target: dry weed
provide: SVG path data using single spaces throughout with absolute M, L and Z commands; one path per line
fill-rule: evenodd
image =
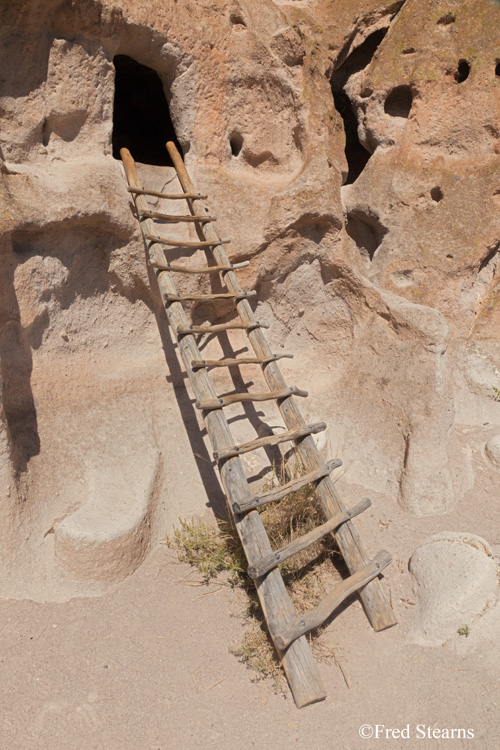
M 247 563 L 236 530 L 231 522 L 212 524 L 199 520 L 190 521 L 180 520 L 180 526 L 166 542 L 177 549 L 179 559 L 195 566 L 207 581 L 223 572 L 229 572 L 231 581 L 245 589 L 248 599 L 247 613 L 250 629 L 245 633 L 242 643 L 231 651 L 261 678 L 269 677 L 273 680 L 275 688 L 282 689 L 284 673 L 278 657 L 267 634 L 254 584 L 245 574 Z M 340 577 L 331 559 L 338 554 L 332 536 L 328 536 L 281 564 L 280 570 L 296 611 L 300 614 L 316 606 L 325 594 L 325 580 Z M 265 506 L 259 511 L 273 549 L 278 549 L 323 523 L 324 519 L 313 488 L 309 485 L 292 493 L 280 501 Z M 292 480 L 306 473 L 299 455 L 295 452 L 288 461 L 282 460 L 278 466 L 274 466 L 264 482 L 263 491 Z M 334 651 L 316 642 L 319 631 L 310 637 L 313 650 L 320 650 L 322 658 L 335 661 Z
M 180 526 L 174 530 L 173 535 L 163 540 L 170 546 L 176 548 L 179 559 L 183 562 L 187 562 L 197 568 L 207 582 L 222 572 L 228 572 L 232 579 L 236 579 L 246 571 L 246 563 L 245 556 L 235 530 L 229 522 L 217 524 L 208 523 L 201 519 L 186 520 L 180 519 Z

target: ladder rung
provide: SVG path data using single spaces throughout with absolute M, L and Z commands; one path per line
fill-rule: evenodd
M 191 365 L 192 369 L 196 369 L 212 367 L 229 367 L 234 365 L 237 366 L 244 364 L 264 364 L 284 358 L 293 358 L 294 354 L 287 354 L 276 354 L 265 358 L 255 357 L 230 358 L 219 360 L 192 360 Z
M 381 551 L 369 562 L 349 577 L 337 585 L 322 601 L 316 608 L 301 616 L 291 623 L 280 633 L 273 633 L 274 641 L 278 648 L 285 649 L 291 642 L 311 630 L 320 626 L 346 598 L 357 591 L 379 575 L 391 562 L 391 555 L 386 551 Z
M 195 241 L 197 242 L 163 238 L 158 236 L 144 235 L 144 239 L 152 243 L 164 244 L 176 247 L 184 247 L 195 248 L 210 247 L 230 243 L 231 239 L 224 239 L 200 241 Z
M 253 579 L 261 577 L 289 558 L 321 539 L 327 534 L 332 532 L 342 524 L 358 515 L 371 506 L 371 500 L 365 499 L 350 509 L 335 515 L 325 523 L 308 533 L 294 540 L 279 550 L 263 557 L 256 563 L 247 569 L 247 574 Z
M 256 322 L 249 325 L 242 323 L 215 324 L 203 326 L 178 326 L 176 330 L 177 335 L 184 335 L 207 334 L 216 333 L 228 330 L 241 329 L 252 330 L 258 328 L 269 328 L 270 324 L 256 321 Z
M 236 445 L 232 448 L 220 451 L 215 451 L 213 454 L 215 460 L 219 461 L 255 450 L 264 447 L 276 445 L 285 442 L 299 439 L 306 436 L 320 432 L 326 429 L 326 425 L 323 421 L 301 428 L 281 433 L 277 435 L 272 435 L 256 439 L 247 443 Z
M 142 188 L 128 187 L 128 191 L 135 194 L 142 195 L 148 195 L 156 197 L 161 198 L 172 200 L 189 199 L 207 199 L 209 196 L 195 193 L 168 194 L 156 191 L 146 189 Z
M 286 398 L 293 395 L 303 397 L 307 397 L 308 393 L 293 386 L 280 391 L 262 393 L 255 393 L 233 394 L 215 399 L 196 401 L 196 406 L 198 409 L 207 410 L 219 409 L 232 404 L 254 401 L 258 402 L 263 401 Z
M 167 222 L 195 222 L 204 223 L 214 221 L 216 221 L 216 217 L 209 216 L 177 215 L 166 214 L 161 212 L 151 211 L 142 211 L 138 214 L 140 219 L 149 218 L 161 220 Z
M 164 294 L 163 298 L 165 302 L 186 301 L 200 300 L 235 299 L 245 299 L 256 295 L 256 290 L 251 291 L 238 293 L 239 294 L 227 293 L 203 294 Z
M 158 269 L 162 271 L 178 272 L 191 274 L 210 273 L 229 271 L 240 269 L 249 265 L 249 261 L 245 261 L 238 263 L 226 265 L 199 267 L 190 268 L 185 266 L 179 266 L 157 262 L 156 260 L 150 260 L 149 265 L 154 268 Z
M 234 512 L 240 513 L 248 511 L 268 503 L 277 501 L 311 483 L 322 479 L 327 476 L 335 469 L 342 465 L 341 459 L 332 459 L 323 466 L 317 469 L 274 489 L 260 495 L 254 496 L 245 502 L 237 503 L 233 503 Z

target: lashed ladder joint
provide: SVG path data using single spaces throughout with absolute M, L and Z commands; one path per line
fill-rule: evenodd
M 253 296 L 257 293 L 254 291 L 250 291 L 246 292 L 242 292 L 238 294 L 228 293 L 200 294 L 181 294 L 167 293 L 163 295 L 164 301 L 169 303 L 179 301 L 189 301 L 220 300 L 232 300 L 245 299 Z
M 208 411 L 218 409 L 237 403 L 252 402 L 259 402 L 284 399 L 294 395 L 301 397 L 308 397 L 308 392 L 299 389 L 295 386 L 290 387 L 279 391 L 260 393 L 233 394 L 215 399 L 198 400 L 194 403 L 198 409 Z
M 148 190 L 141 187 L 136 187 L 128 186 L 127 191 L 137 196 L 144 195 L 171 200 L 178 200 L 185 199 L 190 200 L 207 199 L 208 195 L 203 195 L 199 193 L 189 193 L 185 192 L 180 194 L 170 194 L 152 190 Z
M 323 421 L 298 429 L 284 432 L 277 435 L 271 435 L 256 439 L 243 444 L 237 445 L 225 450 L 218 451 L 214 451 L 213 455 L 215 460 L 219 461 L 249 452 L 264 447 L 277 445 L 284 442 L 298 440 L 309 435 L 316 434 L 326 429 L 326 425 Z
M 278 570 L 272 570 L 260 580 L 257 592 L 262 603 L 269 629 L 279 653 L 297 706 L 299 707 L 324 699 L 325 692 L 307 642 L 303 636 L 295 637 L 286 648 L 280 648 L 278 636 L 286 629 L 284 625 L 295 621 L 293 608 Z M 237 310 L 241 320 L 241 324 L 217 324 L 205 326 L 188 326 L 181 304 L 167 306 L 167 317 L 178 337 L 180 351 L 186 365 L 198 401 L 212 400 L 220 403 L 207 373 L 203 370 L 198 372 L 190 370 L 188 362 L 201 357 L 193 334 L 211 334 L 235 328 L 245 328 L 257 357 L 271 356 L 271 351 L 260 329 L 270 326 L 256 322 L 247 300 L 238 299 Z M 245 513 L 234 518 L 250 565 L 256 563 L 267 551 L 272 552 L 258 513 Z M 377 630 L 392 626 L 396 621 L 390 605 L 376 577 L 358 590 L 371 624 Z M 276 362 L 270 362 L 262 371 L 271 391 L 279 393 L 278 404 L 288 431 L 300 430 L 306 426 L 293 398 L 283 397 L 283 390 L 290 394 Z M 142 231 L 149 254 L 156 252 L 155 243 L 186 247 L 210 247 L 217 265 L 230 265 L 221 241 L 210 222 L 199 226 L 207 244 L 172 241 L 160 237 L 154 238 L 155 230 L 147 222 L 149 237 Z M 354 575 L 362 574 L 367 559 L 360 538 L 348 519 L 335 532 L 336 540 L 349 568 Z M 222 480 L 230 501 L 246 500 L 250 490 L 240 461 L 236 458 L 223 463 L 220 468 Z M 234 443 L 222 409 L 218 406 L 203 415 L 214 449 L 222 452 L 234 449 Z M 167 146 L 184 193 L 181 197 L 187 198 L 190 211 L 194 215 L 207 214 L 207 208 L 197 200 L 202 197 L 197 193 L 174 144 L 168 142 Z M 327 518 L 345 510 L 329 476 L 317 482 L 318 497 Z M 128 151 L 122 148 L 121 153 L 130 187 L 137 190 L 134 200 L 138 211 L 148 209 L 141 191 L 164 199 L 170 197 L 166 194 L 141 190 L 134 163 Z M 310 433 L 295 441 L 305 466 L 320 468 L 323 464 Z M 242 291 L 232 268 L 224 272 L 224 280 L 230 292 L 237 294 Z M 158 282 L 162 292 L 177 294 L 170 275 L 159 273 Z
M 391 556 L 387 551 L 383 550 L 364 566 L 339 584 L 328 594 L 316 608 L 298 618 L 287 626 L 280 632 L 274 632 L 273 637 L 278 648 L 285 649 L 295 640 L 306 633 L 318 627 L 326 621 L 347 597 L 351 595 L 366 585 L 380 574 L 391 562 Z
M 229 238 L 225 239 L 217 239 L 205 241 L 197 241 L 179 240 L 171 238 L 166 238 L 148 234 L 144 236 L 145 240 L 151 243 L 155 243 L 175 247 L 200 248 L 211 247 L 230 243 L 231 241 Z
M 166 214 L 162 212 L 148 210 L 139 211 L 139 219 L 141 220 L 149 218 L 172 223 L 196 223 L 194 222 L 203 223 L 216 221 L 216 217 L 211 216 L 185 215 Z
M 328 476 L 334 470 L 342 465 L 341 459 L 332 459 L 321 467 L 274 489 L 262 494 L 256 495 L 246 501 L 232 504 L 235 512 L 240 513 L 252 510 L 265 504 L 279 500 L 311 483 L 316 482 Z
M 323 524 L 306 534 L 295 539 L 282 548 L 263 557 L 259 561 L 248 567 L 247 574 L 253 579 L 260 578 L 294 555 L 300 552 L 341 526 L 342 524 L 358 515 L 371 506 L 371 500 L 365 499 L 352 508 L 337 514 Z
M 242 329 L 253 330 L 259 328 L 269 328 L 269 323 L 257 322 L 248 325 L 235 323 L 223 324 L 218 324 L 194 326 L 186 326 L 182 325 L 175 328 L 177 336 L 201 334 L 212 334 L 224 331 Z
M 285 353 L 281 354 L 275 354 L 268 357 L 261 358 L 259 357 L 250 357 L 230 358 L 219 360 L 192 360 L 191 365 L 192 369 L 210 368 L 239 366 L 245 364 L 258 364 L 265 365 L 271 362 L 284 358 L 293 358 L 294 355 Z
M 245 267 L 249 265 L 249 261 L 244 261 L 240 263 L 230 264 L 226 266 L 220 265 L 200 267 L 179 266 L 167 263 L 164 263 L 155 259 L 150 259 L 147 264 L 160 271 L 178 272 L 192 274 L 212 273 L 232 271 Z

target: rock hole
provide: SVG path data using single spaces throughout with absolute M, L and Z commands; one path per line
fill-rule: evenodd
M 411 46 L 402 50 L 402 54 L 406 55 L 410 54 L 414 54 L 416 51 L 414 47 Z
M 353 239 L 365 261 L 370 262 L 372 261 L 376 252 L 388 230 L 382 224 L 378 218 L 373 215 L 361 214 L 357 212 L 347 213 L 346 225 L 345 225 L 348 235 Z
M 360 175 L 370 158 L 371 154 L 359 141 L 358 132 L 358 123 L 354 108 L 345 90 L 345 86 L 350 76 L 365 68 L 370 62 L 386 34 L 388 29 L 384 28 L 376 31 L 367 37 L 364 42 L 346 57 L 333 73 L 331 81 L 331 87 L 335 108 L 342 118 L 344 126 L 346 143 L 345 148 L 345 153 L 348 165 L 348 174 L 344 184 L 352 184 Z M 372 89 L 364 88 L 362 96 L 367 97 L 373 93 Z
M 412 107 L 413 97 L 410 87 L 407 85 L 402 85 L 393 89 L 389 94 L 385 101 L 384 110 L 387 114 L 393 117 L 408 118 Z
M 458 64 L 457 70 L 454 75 L 455 80 L 457 83 L 461 83 L 465 81 L 468 77 L 470 72 L 470 66 L 467 60 L 461 59 Z
M 500 76 L 500 61 L 498 60 L 496 61 L 495 74 L 496 76 Z
M 164 144 L 169 140 L 174 141 L 179 149 L 162 83 L 158 74 L 152 69 L 139 63 L 126 55 L 118 55 L 114 57 L 115 72 L 115 90 L 113 114 L 113 132 L 112 137 L 113 155 L 114 159 L 120 159 L 120 149 L 124 147 L 129 149 L 134 159 L 141 163 L 162 166 L 173 166 Z
M 50 139 L 50 135 L 48 126 L 48 122 L 46 118 L 45 118 L 42 125 L 42 146 L 47 147 Z
M 230 137 L 229 141 L 232 155 L 236 157 L 239 155 L 243 146 L 243 138 L 241 134 L 237 132 L 233 132 Z
M 348 165 L 348 174 L 344 184 L 352 184 L 359 176 L 365 167 L 372 154 L 363 147 L 359 140 L 358 133 L 358 123 L 357 118 L 350 100 L 347 94 L 343 92 L 333 92 L 334 104 L 335 108 L 342 118 L 345 132 L 345 153 Z
M 434 187 L 430 190 L 430 194 L 433 201 L 437 202 L 441 201 L 443 197 L 443 193 L 440 187 L 436 186 L 437 187 Z
M 439 18 L 437 22 L 438 25 L 449 25 L 455 22 L 456 18 L 454 14 L 450 13 L 447 13 Z
M 246 27 L 246 24 L 241 14 L 237 11 L 233 11 L 230 15 L 230 23 L 233 25 Z

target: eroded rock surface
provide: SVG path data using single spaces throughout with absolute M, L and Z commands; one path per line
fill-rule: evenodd
M 327 443 L 345 459 L 345 485 L 380 493 L 386 508 L 420 517 L 453 513 L 473 482 L 486 438 L 480 430 L 500 424 L 500 404 L 495 398 L 500 364 L 499 309 L 500 186 L 498 179 L 500 80 L 498 66 L 500 21 L 492 2 L 355 0 L 286 2 L 235 0 L 173 1 L 27 0 L 2 8 L 0 296 L 0 347 L 2 394 L 0 417 L 0 517 L 5 595 L 64 598 L 131 571 L 178 518 L 220 502 L 220 493 L 184 384 L 142 245 L 116 151 L 119 130 L 133 153 L 139 127 L 124 131 L 114 104 L 116 55 L 128 58 L 156 73 L 167 98 L 172 127 L 197 185 L 207 192 L 222 235 L 232 237 L 231 259 L 251 261 L 241 276 L 245 288 L 258 290 L 258 317 L 270 321 L 272 345 L 297 354 L 290 371 L 311 392 L 310 412 L 330 423 Z M 101 489 L 111 506 L 136 438 L 146 467 L 136 490 L 155 506 L 130 497 L 130 529 L 149 523 L 143 546 L 120 551 L 129 561 L 94 570 L 56 551 L 58 535 L 93 502 L 87 476 L 110 472 Z M 139 164 L 141 180 L 158 189 L 176 184 L 171 167 Z M 196 323 L 228 315 L 229 307 L 198 305 L 192 311 Z M 137 90 L 130 100 L 138 117 L 147 118 L 153 102 Z M 102 455 L 95 455 L 96 432 L 110 435 Z M 209 291 L 208 280 L 189 279 L 187 289 Z M 494 479 L 480 502 L 486 507 L 499 488 Z M 109 434 L 104 424 L 115 419 L 120 404 L 120 428 Z M 264 420 L 261 412 L 253 418 L 257 433 Z M 165 469 L 155 475 L 158 455 Z M 146 488 L 155 473 L 154 494 Z
M 442 532 L 427 539 L 415 550 L 410 561 L 410 570 L 416 581 L 417 606 L 411 637 L 417 642 L 427 645 L 439 645 L 456 635 L 468 637 L 483 616 L 498 602 L 499 589 L 498 568 L 494 561 L 491 549 L 485 540 L 475 535 L 455 532 Z

